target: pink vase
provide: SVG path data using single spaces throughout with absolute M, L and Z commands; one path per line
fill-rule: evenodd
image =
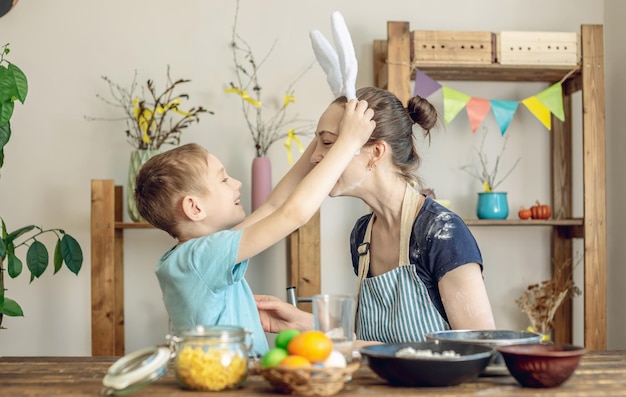
M 267 199 L 272 189 L 271 164 L 269 157 L 255 157 L 252 164 L 252 179 L 251 183 L 252 199 L 252 205 L 251 210 L 254 211 Z

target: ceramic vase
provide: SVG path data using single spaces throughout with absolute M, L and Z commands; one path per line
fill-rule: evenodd
M 502 220 L 507 218 L 509 213 L 508 201 L 506 192 L 478 192 L 477 218 L 482 219 Z
M 144 221 L 138 211 L 134 197 L 135 186 L 136 186 L 135 180 L 138 172 L 142 165 L 155 155 L 159 153 L 159 149 L 146 149 L 144 150 L 138 149 L 131 152 L 128 176 L 126 195 L 127 195 L 127 211 L 131 220 L 135 222 L 140 222 Z
M 252 202 L 251 211 L 255 211 L 267 198 L 271 192 L 272 188 L 271 165 L 270 159 L 267 157 L 255 157 L 252 163 L 252 175 L 251 184 Z

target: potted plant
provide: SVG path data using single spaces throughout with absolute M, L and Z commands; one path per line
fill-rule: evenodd
M 64 263 L 70 271 L 77 275 L 80 270 L 83 260 L 82 249 L 77 241 L 63 230 L 58 228 L 44 229 L 35 225 L 24 226 L 10 231 L 0 215 L 1 226 L 0 237 L 0 328 L 2 328 L 2 320 L 4 315 L 11 316 L 23 316 L 23 310 L 17 302 L 7 296 L 5 286 L 5 273 L 11 278 L 15 278 L 22 274 L 23 268 L 23 260 L 19 257 L 26 251 L 25 261 L 30 274 L 31 282 L 40 277 L 49 265 L 49 259 L 48 248 L 41 240 L 44 235 L 52 235 L 56 237 L 56 243 L 54 248 L 53 261 L 55 274 L 62 268 Z M 4 149 L 8 143 L 12 133 L 10 123 L 15 101 L 19 101 L 23 104 L 26 98 L 28 90 L 28 83 L 25 74 L 15 65 L 9 62 L 6 58 L 10 51 L 9 44 L 5 44 L 0 53 L 0 170 L 4 162 Z
M 235 72 L 235 80 L 230 82 L 224 92 L 235 94 L 239 96 L 243 117 L 251 135 L 256 153 L 252 163 L 252 177 L 251 181 L 252 199 L 251 207 L 253 211 L 261 205 L 269 195 L 272 189 L 271 182 L 271 163 L 267 155 L 269 148 L 278 141 L 283 141 L 287 152 L 288 163 L 293 163 L 292 147 L 296 147 L 301 154 L 304 149 L 298 137 L 309 135 L 315 128 L 314 124 L 309 120 L 300 119 L 297 113 L 288 118 L 288 107 L 296 101 L 294 85 L 315 64 L 312 63 L 288 86 L 282 100 L 271 105 L 263 99 L 263 87 L 259 79 L 259 71 L 268 58 L 274 47 L 273 45 L 261 61 L 257 62 L 251 47 L 237 32 L 237 25 L 239 14 L 239 0 L 236 3 L 235 15 L 230 46 L 232 50 Z
M 182 133 L 189 125 L 199 122 L 199 116 L 203 113 L 214 114 L 201 106 L 191 108 L 186 110 L 182 108 L 182 102 L 189 99 L 189 94 L 176 92 L 180 85 L 185 84 L 192 80 L 182 79 L 173 80 L 170 75 L 170 69 L 168 65 L 167 72 L 167 82 L 164 90 L 158 93 L 153 80 L 148 80 L 138 93 L 137 73 L 136 71 L 129 89 L 114 82 L 106 76 L 101 77 L 108 85 L 112 100 L 103 97 L 97 94 L 97 98 L 110 105 L 122 109 L 124 115 L 121 119 L 125 120 L 127 128 L 125 132 L 128 141 L 134 149 L 131 153 L 127 189 L 127 210 L 130 217 L 135 222 L 142 221 L 134 200 L 135 176 L 140 167 L 151 157 L 158 153 L 163 145 L 177 146 L 180 142 Z M 120 118 L 110 119 L 97 118 L 85 116 L 88 121 L 101 120 L 120 120 Z
M 512 172 L 519 163 L 521 158 L 517 159 L 504 175 L 498 178 L 498 174 L 501 158 L 506 146 L 508 136 L 504 138 L 504 142 L 492 168 L 489 167 L 489 161 L 484 148 L 488 131 L 484 130 L 483 136 L 480 147 L 475 150 L 480 163 L 480 170 L 473 164 L 461 167 L 461 169 L 467 172 L 481 182 L 484 190 L 478 193 L 477 215 L 479 219 L 506 219 L 509 213 L 507 193 L 505 192 L 495 190 Z

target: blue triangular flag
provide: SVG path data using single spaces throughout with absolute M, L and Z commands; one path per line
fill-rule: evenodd
M 504 135 L 515 113 L 519 103 L 518 101 L 500 100 L 490 100 L 493 113 L 501 132 L 501 135 Z

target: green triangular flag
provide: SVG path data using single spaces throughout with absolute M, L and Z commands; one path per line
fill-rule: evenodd
M 565 121 L 563 105 L 562 87 L 560 82 L 554 84 L 548 88 L 534 96 L 551 111 L 551 113 L 561 121 Z
M 445 124 L 449 124 L 465 106 L 472 97 L 468 95 L 445 86 L 443 88 L 443 96 L 444 116 Z

